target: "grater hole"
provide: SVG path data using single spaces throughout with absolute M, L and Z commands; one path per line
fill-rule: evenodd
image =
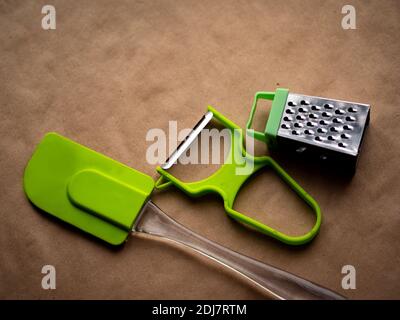
M 330 130 L 332 132 L 338 132 L 339 131 L 338 128 L 335 127 L 331 127 Z
M 327 112 L 324 111 L 322 114 L 323 117 L 330 117 L 331 115 L 331 113 Z
M 341 115 L 345 114 L 345 111 L 342 109 L 336 109 L 335 112 L 335 114 Z
M 300 112 L 304 113 L 308 111 L 306 108 L 302 107 L 301 107 L 297 110 Z
M 324 108 L 330 110 L 334 109 L 333 108 L 333 105 L 332 105 L 328 103 L 326 103 L 325 105 L 324 103 Z
M 346 139 L 350 139 L 351 136 L 349 134 L 345 133 L 343 133 L 342 135 L 341 133 L 341 138 Z
M 352 116 L 347 116 L 346 119 L 346 121 L 351 121 L 352 122 L 356 120 L 356 118 Z
M 320 136 L 316 136 L 315 139 L 315 140 L 320 141 L 324 141 L 325 138 Z
M 303 132 L 308 135 L 313 135 L 314 133 L 314 131 L 310 129 L 307 129 Z
M 298 120 L 305 120 L 306 119 L 304 115 L 297 115 L 296 118 Z
M 286 124 L 282 124 L 281 127 L 281 128 L 285 129 L 289 129 L 290 127 L 290 126 Z
M 302 128 L 304 125 L 301 123 L 297 123 L 297 122 L 293 125 L 297 128 Z
M 315 127 L 317 125 L 313 122 L 309 121 L 308 123 L 307 121 L 307 126 L 311 127 Z
M 292 130 L 292 134 L 295 135 L 299 135 L 300 134 L 299 131 L 296 130 Z
M 319 123 L 322 125 L 328 125 L 329 123 L 329 122 L 325 120 L 321 120 Z
M 319 116 L 313 113 L 311 113 L 310 112 L 309 117 L 313 119 L 317 119 L 318 117 Z
M 353 130 L 353 127 L 350 125 L 345 125 L 344 124 L 343 129 L 350 131 Z
M 301 100 L 300 104 L 301 103 L 303 105 L 308 105 L 311 103 L 309 101 L 305 100 Z
M 294 114 L 294 110 L 290 109 L 287 109 L 286 112 L 288 114 Z
M 335 123 L 343 123 L 343 120 L 339 118 L 334 118 L 333 121 Z
M 328 140 L 332 141 L 336 140 L 336 137 L 335 137 L 331 135 L 329 135 L 328 138 Z
M 346 143 L 340 142 L 338 144 L 339 147 L 345 148 L 347 145 Z
M 318 127 L 317 132 L 322 133 L 326 133 L 327 131 L 327 129 L 323 128 L 319 128 Z
M 296 103 L 292 101 L 289 101 L 288 104 L 290 106 L 296 106 Z
M 349 109 L 348 107 L 348 111 L 354 113 L 355 113 L 359 110 L 358 109 L 354 107 L 350 107 Z
M 321 107 L 319 106 L 313 105 L 311 108 L 312 110 L 317 111 L 321 110 Z
M 282 119 L 285 121 L 292 121 L 292 117 L 288 116 L 286 116 Z

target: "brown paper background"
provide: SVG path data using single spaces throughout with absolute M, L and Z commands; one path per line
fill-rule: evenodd
M 341 29 L 341 8 L 347 1 L 53 1 L 57 11 L 57 28 L 54 32 L 41 30 L 41 7 L 49 1 L 4 1 L 0 2 L 0 75 L 1 136 L 0 170 L 1 176 L 0 209 L 0 298 L 63 299 L 119 298 L 130 299 L 158 298 L 179 299 L 261 299 L 268 297 L 246 281 L 202 257 L 162 242 L 133 238 L 120 250 L 114 250 L 70 227 L 57 222 L 33 208 L 24 196 L 22 185 L 23 170 L 36 145 L 47 131 L 55 131 L 155 177 L 154 166 L 146 162 L 145 151 L 150 144 L 144 139 L 149 128 L 167 129 L 169 120 L 178 120 L 179 129 L 193 126 L 209 103 L 240 125 L 245 125 L 254 93 L 261 90 L 274 90 L 277 86 L 288 87 L 294 92 L 372 104 L 371 120 L 356 175 L 349 181 L 278 155 L 276 160 L 319 202 L 325 217 L 319 235 L 309 246 L 293 248 L 246 229 L 226 217 L 220 200 L 211 196 L 193 200 L 176 191 L 155 195 L 153 199 L 163 210 L 191 229 L 228 247 L 306 278 L 352 298 L 400 298 L 400 213 L 399 158 L 400 6 L 398 1 L 351 1 L 357 11 L 357 30 Z M 239 197 L 235 207 L 250 213 L 258 212 L 271 224 L 290 232 L 305 231 L 312 221 L 300 202 L 269 172 L 254 179 Z M 57 289 L 45 291 L 41 287 L 41 267 L 46 264 L 55 265 L 57 272 Z M 357 289 L 345 291 L 341 287 L 341 267 L 346 264 L 355 265 L 357 272 Z

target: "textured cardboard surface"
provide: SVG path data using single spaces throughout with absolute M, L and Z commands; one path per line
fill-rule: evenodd
M 154 166 L 146 162 L 145 151 L 150 144 L 145 138 L 149 128 L 168 129 L 168 120 L 177 120 L 179 129 L 192 127 L 209 103 L 240 125 L 245 125 L 254 93 L 261 90 L 273 90 L 279 85 L 295 92 L 372 104 L 371 121 L 356 175 L 350 181 L 277 154 L 277 160 L 320 204 L 325 216 L 320 234 L 309 246 L 292 248 L 243 228 L 226 217 L 220 200 L 211 196 L 193 200 L 175 190 L 153 196 L 153 200 L 166 212 L 195 231 L 233 249 L 321 284 L 351 298 L 400 298 L 399 126 L 400 35 L 400 6 L 398 1 L 351 1 L 357 10 L 357 30 L 342 30 L 341 25 L 343 1 L 100 1 L 52 1 L 57 11 L 57 28 L 54 32 L 41 30 L 41 8 L 47 1 L 0 1 L 0 104 L 1 108 L 0 135 L 1 208 L 0 215 L 0 298 L 118 298 L 265 299 L 266 295 L 248 283 L 213 263 L 172 245 L 134 237 L 121 250 L 113 250 L 36 210 L 25 197 L 22 188 L 23 170 L 36 145 L 47 131 L 55 131 L 155 177 Z M 263 216 L 268 223 L 294 233 L 307 229 L 312 223 L 309 212 L 274 176 L 266 172 L 249 184 L 237 200 L 236 208 Z M 57 272 L 57 290 L 41 290 L 41 267 L 47 264 L 55 265 Z M 347 264 L 355 265 L 357 272 L 357 290 L 341 290 L 341 267 Z

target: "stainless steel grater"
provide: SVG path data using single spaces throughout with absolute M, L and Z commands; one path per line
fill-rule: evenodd
M 286 89 L 277 89 L 275 93 L 261 92 L 257 93 L 247 126 L 250 129 L 255 111 L 257 100 L 262 99 L 274 100 L 264 133 L 251 130 L 247 132 L 259 139 L 265 141 L 270 147 L 293 151 L 298 155 L 316 158 L 326 162 L 339 163 L 349 169 L 354 170 L 359 156 L 366 127 L 369 125 L 370 109 L 371 105 L 291 93 Z

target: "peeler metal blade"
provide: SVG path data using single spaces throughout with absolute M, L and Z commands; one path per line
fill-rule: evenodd
M 166 161 L 161 167 L 162 169 L 166 170 L 171 168 L 176 162 L 179 158 L 190 146 L 200 133 L 206 126 L 211 120 L 213 117 L 213 113 L 209 110 L 199 121 L 194 127 L 190 133 L 186 137 L 178 146 L 177 148 Z

